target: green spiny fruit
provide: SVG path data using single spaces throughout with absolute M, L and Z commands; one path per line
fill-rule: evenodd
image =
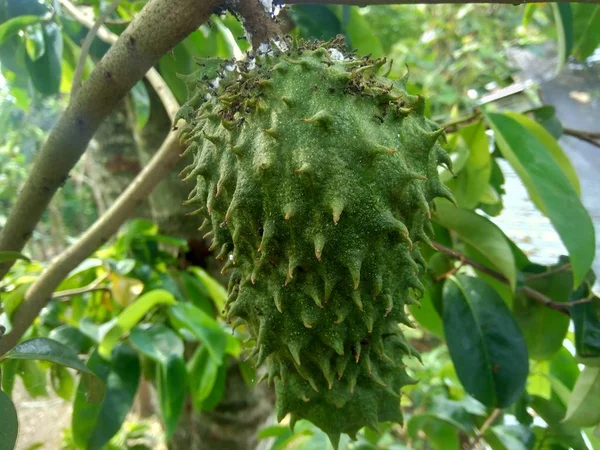
M 195 160 L 184 172 L 185 179 L 197 182 L 188 203 L 198 205 L 196 212 L 206 217 L 203 227 L 231 271 L 227 318 L 246 325 L 256 343 L 253 352 L 259 364 L 267 362 L 269 382 L 275 382 L 278 420 L 290 413 L 292 421 L 305 417 L 328 433 L 335 445 L 341 433 L 355 434 L 363 426 L 376 427 L 379 421 L 402 422 L 399 397 L 400 387 L 413 382 L 404 369 L 403 356 L 418 355 L 402 334 L 399 323 L 411 326 L 403 307 L 412 301 L 410 291 L 422 292 L 420 277 L 425 267 L 416 243 L 429 243 L 431 206 L 435 196 L 452 197 L 439 180 L 437 166 L 451 162 L 438 141 L 443 132 L 423 115 L 424 99 L 406 93 L 404 81 L 394 82 L 377 74 L 387 61 L 345 56 L 338 40 L 326 43 L 284 42 L 244 62 L 203 61 L 201 70 L 186 78 L 191 97 L 178 116 L 188 121 L 181 134 Z

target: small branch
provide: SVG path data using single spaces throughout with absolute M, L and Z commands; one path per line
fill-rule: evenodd
M 106 286 L 98 286 L 94 287 L 86 287 L 75 289 L 60 291 L 52 295 L 52 299 L 63 299 L 92 292 L 100 291 L 111 292 L 110 288 Z
M 467 117 L 460 118 L 444 123 L 442 126 L 447 133 L 451 133 L 457 131 L 458 129 L 468 125 L 480 119 L 481 117 L 481 112 L 477 109 L 473 114 Z
M 98 31 L 105 21 L 117 8 L 121 0 L 113 0 L 113 3 L 102 12 L 88 32 L 81 46 L 81 51 L 79 60 L 73 78 L 71 93 L 71 95 L 75 95 L 76 92 L 80 87 L 86 60 L 89 53 L 89 51 Z
M 0 355 L 4 354 L 16 345 L 25 332 L 34 321 L 48 301 L 53 297 L 53 293 L 65 277 L 86 258 L 109 239 L 129 217 L 133 215 L 137 207 L 172 170 L 180 159 L 179 142 L 177 132 L 171 132 L 151 160 L 104 215 L 97 220 L 78 240 L 57 257 L 28 289 L 22 303 L 13 314 L 12 321 L 12 331 L 0 340 Z
M 501 282 L 509 284 L 508 279 L 500 273 L 472 259 L 453 249 L 447 247 L 437 242 L 433 242 L 433 246 L 439 251 L 453 258 L 461 261 L 462 263 L 467 264 L 479 271 L 488 275 Z M 543 304 L 549 308 L 562 313 L 570 316 L 569 307 L 575 304 L 575 302 L 567 303 L 556 302 L 538 291 L 526 286 L 519 289 L 521 292 L 529 298 Z
M 533 280 L 542 279 L 551 275 L 567 271 L 571 269 L 571 265 L 572 264 L 568 263 L 553 269 L 551 269 L 541 273 L 532 275 L 525 277 L 525 281 L 529 281 Z
M 476 448 L 477 445 L 484 435 L 487 430 L 493 423 L 501 412 L 501 409 L 497 408 L 492 411 L 492 412 L 483 424 L 479 430 L 477 435 L 469 447 L 472 449 Z
M 61 116 L 38 153 L 35 162 L 0 235 L 0 251 L 21 251 L 29 239 L 55 193 L 66 182 L 69 173 L 85 151 L 90 140 L 100 124 L 118 103 L 159 59 L 208 19 L 221 0 L 150 0 L 96 66 L 91 75 L 72 98 L 70 104 Z M 0 279 L 8 272 L 13 262 L 0 263 Z
M 579 130 L 568 128 L 563 128 L 564 134 L 572 136 L 589 143 L 590 144 L 599 148 L 600 148 L 600 133 L 590 132 Z

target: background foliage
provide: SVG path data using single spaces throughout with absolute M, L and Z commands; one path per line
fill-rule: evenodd
M 595 239 L 591 219 L 581 203 L 578 175 L 556 141 L 563 129 L 551 108 L 534 96 L 535 109 L 508 111 L 497 105 L 482 105 L 487 93 L 512 84 L 518 78 L 507 56 L 508 48 L 555 49 L 558 71 L 570 57 L 582 60 L 592 55 L 600 40 L 600 5 L 539 5 L 526 6 L 466 5 L 352 7 L 311 5 L 288 8 L 280 16 L 283 26 L 298 37 L 327 39 L 343 33 L 349 46 L 361 54 L 394 58 L 391 78 L 401 78 L 410 69 L 410 90 L 427 96 L 429 116 L 448 125 L 448 147 L 454 161 L 454 174 L 440 174 L 456 197 L 458 208 L 440 201 L 434 214 L 435 242 L 423 250 L 429 265 L 424 298 L 409 310 L 418 327 L 406 331 L 422 357 L 405 361 L 419 383 L 405 389 L 402 399 L 405 426 L 381 424 L 379 430 L 364 429 L 354 444 L 345 436 L 339 447 L 357 449 L 453 449 L 489 446 L 494 449 L 600 449 L 600 300 L 592 293 Z M 194 244 L 186 233 L 165 234 L 154 222 L 142 218 L 129 222 L 116 238 L 70 273 L 19 346 L 1 358 L 0 450 L 11 449 L 18 431 L 11 395 L 18 379 L 33 398 L 52 392 L 74 405 L 71 428 L 64 431 L 63 448 L 112 449 L 154 447 L 146 426 L 129 421 L 130 410 L 149 385 L 154 392 L 165 441 L 172 443 L 186 410 L 211 411 L 217 408 L 227 388 L 230 366 L 238 366 L 247 388 L 253 390 L 261 374 L 244 357 L 251 344 L 242 328 L 233 330 L 220 315 L 227 295 L 210 254 L 201 263 L 186 258 Z M 65 12 L 59 1 L 0 0 L 0 227 L 16 197 L 35 152 L 67 102 L 86 29 Z M 10 320 L 30 285 L 49 261 L 97 218 L 102 187 L 92 180 L 95 169 L 83 160 L 55 200 L 26 253 L 33 259 L 19 261 L 0 285 L 3 327 L 10 331 Z M 498 160 L 506 160 L 519 175 L 534 205 L 549 218 L 569 253 L 550 266 L 535 264 L 489 218 L 503 210 L 504 179 Z M 158 69 L 179 101 L 186 99 L 185 87 L 177 76 L 194 70 L 196 57 L 230 58 L 249 48 L 238 20 L 226 14 L 203 26 L 159 61 Z M 291 429 L 285 424 L 268 425 L 257 432 L 265 449 L 328 448 L 327 436 L 304 420 Z M 157 112 L 149 86 L 141 81 L 130 95 L 128 120 L 136 133 L 142 133 Z M 120 34 L 145 2 L 123 0 L 106 25 Z M 84 78 L 109 47 L 96 39 L 86 60 Z M 97 15 L 110 2 L 80 1 L 75 3 Z

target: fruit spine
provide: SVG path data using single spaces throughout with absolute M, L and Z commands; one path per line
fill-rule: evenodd
M 423 292 L 420 276 L 426 267 L 416 244 L 429 241 L 432 199 L 452 196 L 439 180 L 437 166 L 451 162 L 438 141 L 443 131 L 424 116 L 424 98 L 407 94 L 404 80 L 395 82 L 378 75 L 386 60 L 345 56 L 339 40 L 322 43 L 298 42 L 289 40 L 243 62 L 204 61 L 200 70 L 186 78 L 191 97 L 178 116 L 188 121 L 181 134 L 195 160 L 182 174 L 197 183 L 187 202 L 206 218 L 201 228 L 231 273 L 226 318 L 245 325 L 256 342 L 253 351 L 259 365 L 267 361 L 269 382 L 275 381 L 278 420 L 290 413 L 292 421 L 304 417 L 323 429 L 336 444 L 341 433 L 355 434 L 361 427 L 384 421 L 401 422 L 399 388 L 413 382 L 404 369 L 402 357 L 417 354 L 405 338 L 398 324 L 411 325 L 403 308 L 412 301 L 410 291 Z

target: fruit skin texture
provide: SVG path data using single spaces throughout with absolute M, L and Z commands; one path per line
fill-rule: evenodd
M 189 200 L 206 219 L 203 227 L 231 271 L 227 319 L 246 325 L 256 343 L 253 352 L 259 365 L 266 360 L 269 382 L 275 381 L 278 420 L 290 412 L 292 421 L 306 418 L 324 430 L 336 444 L 341 433 L 355 434 L 360 428 L 386 421 L 402 422 L 399 397 L 400 387 L 413 382 L 404 369 L 403 356 L 418 356 L 402 334 L 399 324 L 411 325 L 403 308 L 423 289 L 419 278 L 425 268 L 417 243 L 429 242 L 431 210 L 435 196 L 452 197 L 438 179 L 437 166 L 451 162 L 438 140 L 443 132 L 423 115 L 424 99 L 407 94 L 403 81 L 393 81 L 377 75 L 386 61 L 342 56 L 339 41 L 313 43 L 288 41 L 286 51 L 272 50 L 247 62 L 219 64 L 214 60 L 205 61 L 199 71 L 186 78 L 191 97 L 178 115 L 187 121 L 181 136 L 195 160 L 182 175 L 197 182 Z

